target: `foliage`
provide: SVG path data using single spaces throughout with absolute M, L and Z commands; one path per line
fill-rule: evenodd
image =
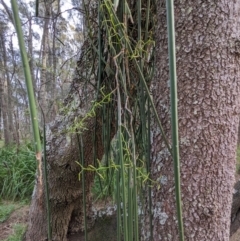
M 173 152 L 164 132 L 149 89 L 151 79 L 154 68 L 154 39 L 153 35 L 155 23 L 154 16 L 156 5 L 150 1 L 122 1 L 113 3 L 109 0 L 101 0 L 98 6 L 98 20 L 99 24 L 97 45 L 94 43 L 91 30 L 95 27 L 87 14 L 88 29 L 89 27 L 88 38 L 90 39 L 92 52 L 96 52 L 92 60 L 91 67 L 96 69 L 91 72 L 96 73 L 95 83 L 96 99 L 94 103 L 98 103 L 104 96 L 101 92 L 102 87 L 111 94 L 111 98 L 108 102 L 101 105 L 96 114 L 96 130 L 102 119 L 102 137 L 106 167 L 102 168 L 101 164 L 95 161 L 95 166 L 85 167 L 80 163 L 83 176 L 85 171 L 94 171 L 98 174 L 95 180 L 95 191 L 101 190 L 99 196 L 105 196 L 111 193 L 111 189 L 115 189 L 115 199 L 118 207 L 122 206 L 122 209 L 118 208 L 117 218 L 118 222 L 118 240 L 120 240 L 120 233 L 123 233 L 124 240 L 132 240 L 134 236 L 137 241 L 139 236 L 138 229 L 138 200 L 143 195 L 143 189 L 148 191 L 148 207 L 149 219 L 151 224 L 151 203 L 150 148 L 151 142 L 150 123 L 153 116 L 163 137 L 164 142 L 170 153 L 174 153 L 175 167 L 175 174 L 177 201 L 178 219 L 180 226 L 180 232 L 183 237 L 182 219 L 181 214 L 180 185 L 178 145 L 178 137 L 176 108 L 177 104 L 176 89 L 176 78 L 171 74 L 171 90 L 176 95 L 171 94 L 173 112 L 172 117 L 174 125 L 173 145 L 177 147 Z M 174 33 L 172 0 L 168 9 L 170 33 Z M 170 67 L 173 72 L 177 70 L 171 63 L 175 62 L 175 46 L 169 45 L 173 51 L 169 53 L 171 61 Z M 111 148 L 112 132 L 114 132 L 116 143 L 115 148 Z M 169 43 L 174 43 L 174 35 L 171 34 Z M 86 79 L 91 86 L 93 82 L 91 77 Z M 98 56 L 98 65 L 94 62 Z M 80 146 L 80 154 L 84 147 Z M 95 150 L 98 144 L 94 143 Z M 78 126 L 83 129 L 82 125 Z
M 4 145 L 4 141 L 2 140 L 0 140 L 0 147 L 1 149 Z
M 82 170 L 95 172 L 95 176 L 94 183 L 92 187 L 92 193 L 95 200 L 101 199 L 105 199 L 112 196 L 112 200 L 115 202 L 117 201 L 117 197 L 116 193 L 118 184 L 117 183 L 117 176 L 121 170 L 119 165 L 115 165 L 114 159 L 117 159 L 113 152 L 111 154 L 111 159 L 107 160 L 110 162 L 106 165 L 106 159 L 104 155 L 103 160 L 98 162 L 98 169 L 92 166 L 88 166 L 87 168 L 83 167 L 78 163 L 81 167 Z M 137 173 L 136 179 L 138 180 L 136 184 L 138 185 L 139 190 L 141 190 L 141 185 L 148 183 L 150 186 L 157 185 L 158 190 L 161 186 L 155 181 L 150 179 L 149 174 L 145 165 L 145 161 L 138 160 L 141 165 L 136 167 Z M 128 179 L 129 173 L 133 167 L 130 151 L 127 146 L 123 146 L 126 152 L 124 156 L 124 170 L 125 186 L 129 186 Z M 116 151 L 117 145 L 112 150 Z M 125 193 L 126 197 L 128 198 L 128 192 Z M 81 171 L 79 175 L 81 179 Z M 116 140 L 111 141 L 116 143 Z M 138 193 L 139 195 L 142 193 Z M 121 187 L 121 182 L 120 185 Z
M 36 170 L 36 165 L 34 149 L 32 144 L 27 144 L 19 147 L 14 146 L 10 147 L 5 147 L 0 150 L 0 188 L 1 192 L 0 193 L 1 199 L 20 200 L 29 199 L 31 195 L 33 190 Z
M 139 236 L 138 220 L 139 196 L 143 195 L 143 189 L 148 191 L 149 195 L 149 206 L 145 208 L 149 210 L 149 218 L 151 221 L 151 193 L 150 158 L 150 115 L 153 114 L 157 121 L 162 134 L 164 135 L 158 115 L 149 91 L 149 87 L 154 67 L 154 43 L 153 38 L 155 5 L 149 1 L 141 1 L 129 3 L 128 1 L 122 1 L 117 3 L 113 6 L 112 1 L 108 0 L 101 0 L 98 6 L 98 20 L 100 28 L 97 26 L 98 33 L 97 41 L 94 41 L 94 37 L 92 31 L 95 25 L 92 21 L 91 13 L 96 11 L 90 11 L 86 15 L 88 26 L 88 39 L 90 43 L 89 49 L 85 51 L 88 58 L 91 62 L 91 71 L 85 71 L 95 73 L 96 78 L 93 80 L 92 75 L 86 76 L 81 72 L 78 73 L 79 79 L 88 82 L 88 86 L 93 86 L 96 95 L 92 110 L 97 110 L 89 117 L 96 118 L 95 135 L 100 122 L 102 133 L 102 139 L 104 151 L 104 166 L 95 159 L 94 166 L 86 167 L 79 161 L 81 168 L 81 177 L 84 176 L 84 171 L 95 171 L 97 175 L 95 181 L 95 190 L 98 197 L 110 195 L 114 190 L 118 208 L 117 213 L 118 228 L 117 232 L 119 241 L 122 233 L 125 240 L 132 240 L 133 235 L 137 241 Z M 99 106 L 96 106 L 100 108 L 94 108 L 104 97 L 109 95 L 110 99 Z M 84 126 L 81 121 L 78 128 L 74 126 L 73 130 L 78 129 L 78 134 L 82 134 L 79 128 L 84 130 Z M 79 145 L 80 153 L 83 153 L 84 146 Z M 97 148 L 94 136 L 93 141 L 94 149 Z M 114 146 L 112 144 L 113 135 L 116 142 Z M 86 92 L 89 93 L 93 88 L 89 87 Z M 166 139 L 165 144 L 171 149 Z M 94 53 L 90 57 L 86 53 Z M 143 31 L 140 26 L 146 26 Z M 101 91 L 104 87 L 104 93 Z M 145 9 L 144 14 L 142 9 Z

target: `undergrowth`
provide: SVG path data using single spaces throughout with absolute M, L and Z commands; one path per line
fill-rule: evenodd
M 2 140 L 0 140 L 0 147 L 1 149 L 4 145 L 4 141 Z
M 4 147 L 0 149 L 0 196 L 2 200 L 21 200 L 30 199 L 33 190 L 35 177 L 36 169 L 35 153 L 32 145 L 28 144 L 18 147 L 13 146 L 11 147 Z

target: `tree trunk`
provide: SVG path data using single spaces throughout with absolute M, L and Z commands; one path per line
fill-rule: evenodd
M 212 241 L 229 240 L 230 215 L 235 165 L 235 156 L 237 137 L 237 127 L 239 119 L 239 85 L 236 79 L 238 75 L 237 67 L 240 50 L 238 49 L 237 26 L 239 19 L 239 3 L 220 0 L 216 3 L 209 1 L 199 4 L 176 0 L 177 63 L 179 84 L 179 119 L 182 191 L 184 224 L 186 241 L 214 240 Z M 76 178 L 81 169 L 76 163 L 79 159 L 78 147 L 75 134 L 65 134 L 70 126 L 86 114 L 83 109 L 90 109 L 91 92 L 87 86 L 87 101 L 79 102 L 84 99 L 83 81 L 75 80 L 66 103 L 75 103 L 74 107 L 67 114 L 63 112 L 54 123 L 49 126 L 48 135 L 47 152 L 51 208 L 52 215 L 53 241 L 67 241 L 67 233 L 81 229 L 83 212 L 81 199 L 82 195 L 81 182 Z M 174 185 L 173 176 L 173 164 L 166 147 L 163 143 L 158 127 L 153 122 L 152 131 L 152 178 L 162 186 L 159 191 L 156 186 L 152 191 L 153 203 L 153 240 L 178 240 L 178 228 L 176 222 Z M 169 82 L 165 4 L 159 1 L 156 34 L 156 72 L 152 88 L 154 100 L 164 127 L 167 137 L 170 138 L 170 117 Z M 47 239 L 45 200 L 41 184 L 37 182 L 30 211 L 30 220 L 26 237 L 27 241 Z M 87 122 L 87 129 L 83 132 L 84 154 L 86 165 L 92 163 L 94 152 L 92 145 L 92 138 L 94 119 L 90 118 Z M 101 159 L 103 153 L 101 123 L 97 120 L 98 126 L 96 130 L 98 146 L 97 150 L 97 158 Z M 87 73 L 91 64 L 92 56 L 81 59 L 78 63 L 79 72 L 83 75 Z M 148 220 L 146 217 L 143 229 L 142 240 L 149 240 Z M 93 175 L 87 171 L 87 194 L 88 198 Z
M 13 110 L 12 105 L 12 89 L 10 75 L 8 65 L 8 59 L 6 41 L 6 36 L 5 38 L 4 33 L 5 32 L 1 33 L 2 46 L 3 62 L 4 69 L 6 81 L 6 91 L 7 96 L 6 101 L 7 109 L 8 125 L 9 139 L 10 143 L 14 142 L 13 141 L 13 118 L 12 114 Z
M 0 78 L 0 141 L 2 138 L 2 132 L 4 128 L 3 123 L 2 125 L 3 121 L 3 92 L 4 94 L 3 89 L 3 79 L 1 75 Z M 2 64 L 0 61 L 0 65 L 2 68 Z
M 79 155 L 76 136 L 63 134 L 70 123 L 65 117 L 60 117 L 57 121 L 48 128 L 48 141 L 47 146 L 48 150 L 47 154 L 48 166 L 48 177 L 50 196 L 51 216 L 52 236 L 52 240 L 57 241 L 63 241 L 67 240 L 67 233 L 76 231 L 83 230 L 83 215 L 82 192 L 82 185 L 78 178 L 78 175 L 81 170 L 79 166 L 76 162 L 79 161 Z M 45 201 L 45 197 L 40 183 L 37 183 L 34 192 L 30 212 L 30 217 L 28 229 L 26 236 L 26 240 L 30 241 L 35 240 L 47 240 L 47 221 Z M 85 165 L 87 166 L 92 159 L 92 149 L 91 134 L 93 127 L 93 121 L 86 127 L 90 129 L 83 134 L 84 143 L 90 147 L 84 154 Z M 92 182 L 92 173 L 87 172 L 86 181 L 89 184 Z M 87 184 L 86 189 L 87 196 L 92 186 Z M 90 202 L 88 202 L 87 212 L 89 213 L 90 209 Z
M 54 18 L 52 22 L 52 43 L 51 48 L 50 65 L 52 70 L 50 76 L 51 81 L 50 88 L 52 100 L 52 105 L 50 110 L 51 114 L 51 120 L 55 120 L 54 119 L 57 113 L 57 109 L 56 96 L 57 95 L 56 88 L 57 67 L 58 59 L 56 53 L 56 45 L 57 27 L 58 17 L 61 10 L 60 0 L 58 0 L 56 4 L 55 9 L 53 7 L 52 12 L 52 16 L 53 14 Z
M 45 10 L 45 18 L 44 22 L 42 39 L 41 44 L 41 52 L 40 50 L 41 56 L 41 63 L 40 80 L 40 84 L 38 96 L 39 101 L 39 105 L 40 105 L 42 110 L 46 117 L 45 118 L 46 123 L 50 122 L 49 121 L 48 114 L 48 102 L 49 100 L 47 90 L 47 71 L 48 73 L 47 67 L 48 49 L 49 33 L 49 29 L 50 15 L 51 17 L 50 10 L 50 4 L 45 3 L 44 12 Z M 43 119 L 41 114 L 41 127 L 43 124 Z
M 4 28 L 0 35 L 1 44 L 2 56 L 3 54 L 2 62 L 3 70 L 4 68 L 3 75 L 3 83 L 2 87 L 3 89 L 2 108 L 3 114 L 4 134 L 5 144 L 8 145 L 12 143 L 13 137 L 12 139 L 13 131 L 13 124 L 12 115 L 11 110 L 12 112 L 11 101 L 11 91 L 10 80 L 7 63 L 7 59 L 6 48 L 5 44 L 6 44 L 4 33 L 5 33 Z
M 48 173 L 48 179 L 50 195 L 52 238 L 55 241 L 63 241 L 67 240 L 67 234 L 72 232 L 83 231 L 83 202 L 82 204 L 83 194 L 82 183 L 77 176 L 82 171 L 80 167 L 76 162 L 79 162 L 79 148 L 76 135 L 78 127 L 78 123 L 86 114 L 92 106 L 92 101 L 95 97 L 94 79 L 90 84 L 85 81 L 89 76 L 89 70 L 94 65 L 88 61 L 93 59 L 92 52 L 86 40 L 86 44 L 82 48 L 82 54 L 77 64 L 76 76 L 72 84 L 68 97 L 65 99 L 64 108 L 54 122 L 49 125 L 47 132 L 47 151 Z M 99 160 L 102 158 L 104 149 L 102 139 L 102 119 L 96 108 L 94 117 L 89 117 L 84 123 L 84 129 L 80 130 L 82 133 L 84 165 L 86 167 L 94 162 L 94 156 Z M 30 209 L 30 218 L 27 232 L 25 237 L 26 241 L 39 240 L 47 240 L 47 221 L 45 199 L 43 188 L 41 181 L 38 181 L 35 186 Z M 88 171 L 85 175 L 86 185 L 87 207 L 88 227 L 92 226 L 91 204 L 90 195 L 91 185 L 93 181 L 93 173 Z M 114 128 L 112 128 L 112 137 L 114 134 Z M 93 139 L 96 144 L 96 148 L 94 148 Z M 96 73 L 92 73 L 93 79 Z
M 14 141 L 19 148 L 20 143 L 20 139 L 19 128 L 19 112 L 18 107 L 17 107 L 13 114 L 14 114 L 15 124 L 14 139 Z
M 1 78 L 0 81 L 0 92 L 2 92 L 0 97 L 1 99 L 1 107 L 3 123 L 3 127 L 4 141 L 5 145 L 9 145 L 10 144 L 10 140 L 8 128 L 7 110 L 6 99 L 6 91 L 5 82 L 4 78 Z
M 57 241 L 66 241 L 68 233 L 74 233 L 84 230 L 83 221 L 83 196 L 82 183 L 77 176 L 82 171 L 79 165 L 79 152 L 78 143 L 76 139 L 76 134 L 66 134 L 69 128 L 74 125 L 76 118 L 82 119 L 86 113 L 81 113 L 81 111 L 75 111 L 70 117 L 59 116 L 55 122 L 49 126 L 47 133 L 47 140 L 48 182 L 49 183 L 51 214 L 52 240 Z M 29 224 L 26 236 L 26 241 L 39 240 L 47 240 L 47 218 L 46 213 L 45 198 L 41 184 L 38 182 L 35 186 L 30 211 L 30 217 Z M 93 165 L 94 155 L 95 151 L 97 159 L 101 159 L 103 155 L 102 130 L 100 118 L 97 118 L 97 126 L 95 129 L 95 118 L 91 118 L 87 120 L 86 129 L 82 135 L 84 150 L 84 166 Z M 87 198 L 87 207 L 88 229 L 93 225 L 91 210 L 91 199 L 90 192 L 93 180 L 93 172 L 86 172 L 85 177 L 86 188 L 85 191 Z M 94 149 L 93 140 L 93 135 L 96 130 L 96 136 L 95 140 L 97 144 L 96 151 Z
M 13 113 L 12 96 L 12 89 L 11 82 L 9 74 L 9 71 L 7 65 L 7 57 L 5 54 L 6 59 L 4 60 L 5 64 L 5 68 L 7 83 L 7 107 L 8 125 L 8 129 L 10 141 L 10 144 L 13 144 L 14 142 L 14 135 L 13 118 Z
M 216 241 L 229 240 L 230 215 L 231 211 L 232 193 L 234 181 L 237 135 L 239 119 L 239 61 L 239 32 L 238 28 L 240 20 L 239 1 L 205 1 L 198 4 L 196 1 L 184 1 L 176 0 L 175 5 L 178 87 L 179 122 L 181 173 L 181 182 L 185 236 L 186 241 L 198 241 L 207 240 Z M 173 174 L 173 163 L 165 144 L 164 144 L 158 127 L 154 124 L 152 132 L 152 178 L 161 185 L 160 189 L 153 188 L 152 192 L 153 202 L 153 241 L 163 240 L 174 241 L 178 240 L 178 228 L 176 220 L 176 210 Z M 169 74 L 167 61 L 168 57 L 166 16 L 165 3 L 159 2 L 158 9 L 156 35 L 156 71 L 153 83 L 153 97 L 167 137 L 171 138 L 170 125 Z M 145 229 L 143 235 L 143 240 L 149 240 L 149 235 Z

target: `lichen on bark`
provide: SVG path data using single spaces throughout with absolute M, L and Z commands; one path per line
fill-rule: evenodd
M 238 78 L 239 72 L 239 56 L 234 53 L 231 43 L 240 36 L 239 25 L 239 3 L 235 1 L 205 1 L 205 3 L 184 1 L 174 1 L 176 7 L 175 12 L 177 56 L 178 90 L 180 150 L 181 170 L 181 181 L 185 235 L 185 240 L 215 240 L 229 240 L 230 215 L 235 168 L 235 156 L 239 115 L 239 105 L 240 87 Z M 165 213 L 169 217 L 163 225 L 159 225 L 159 216 L 155 216 L 153 223 L 153 240 L 178 240 L 178 234 L 174 193 L 173 164 L 171 160 L 161 155 L 164 149 L 162 138 L 153 132 L 152 145 L 152 177 L 155 181 L 162 176 L 166 176 L 169 181 L 158 190 L 153 186 L 153 210 L 158 209 L 158 203 L 161 202 L 161 213 Z M 153 97 L 165 131 L 168 138 L 171 139 L 169 117 L 170 102 L 168 81 L 169 77 L 167 61 L 168 55 L 165 6 L 158 7 L 156 35 L 156 70 L 153 82 Z

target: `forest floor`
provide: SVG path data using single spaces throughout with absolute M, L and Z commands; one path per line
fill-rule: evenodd
M 28 220 L 29 212 L 29 204 L 20 203 L 16 202 L 12 202 L 2 201 L 0 204 L 0 241 L 21 241 L 24 234 L 26 230 Z M 116 217 L 112 217 L 108 218 L 105 217 L 103 221 L 103 219 L 96 220 L 93 230 L 88 231 L 88 239 L 93 241 L 98 240 L 103 240 L 108 241 L 106 240 L 116 241 Z M 69 235 L 68 240 L 71 241 L 85 241 L 84 233 L 79 233 L 75 234 Z M 98 210 L 104 208 L 104 202 L 100 201 L 94 207 Z
M 21 241 L 21 238 L 24 231 L 27 225 L 28 216 L 29 210 L 29 205 L 22 205 L 17 204 L 15 210 L 9 215 L 7 219 L 2 222 L 1 217 L 0 218 L 0 241 Z M 82 234 L 77 234 L 70 237 L 69 236 L 69 241 L 84 241 L 84 235 Z M 240 239 L 240 228 L 230 239 L 230 241 L 239 241 Z M 99 231 L 104 231 L 99 227 L 98 227 Z M 91 231 L 90 234 L 91 236 Z
M 27 226 L 28 217 L 29 209 L 29 205 L 24 204 L 14 203 L 12 203 L 12 202 L 8 205 L 13 207 L 12 210 L 13 211 L 9 210 L 10 212 L 7 211 L 7 203 L 4 203 L 4 206 L 2 206 L 8 213 L 3 214 L 5 215 L 0 215 L 0 240 L 3 241 L 21 241 L 21 238 L 23 235 Z

